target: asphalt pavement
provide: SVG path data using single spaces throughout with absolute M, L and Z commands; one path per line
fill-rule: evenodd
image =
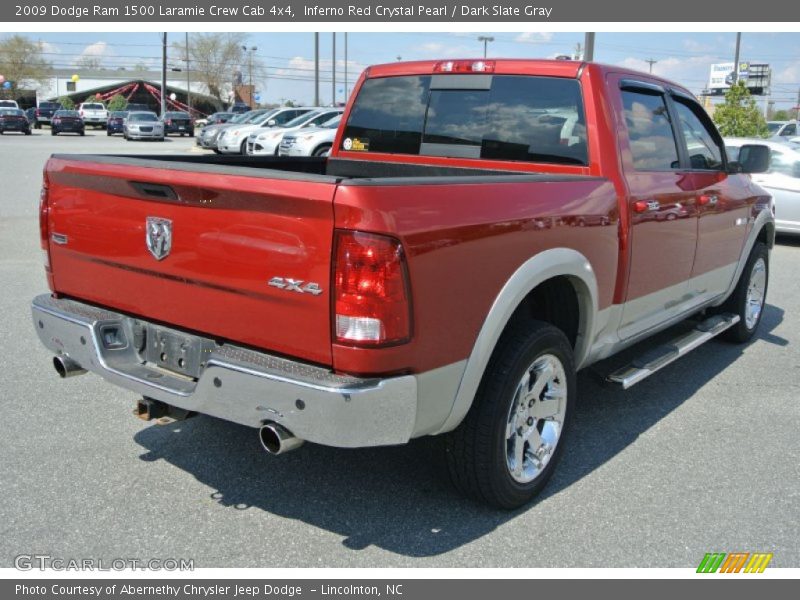
M 308 444 L 286 456 L 272 457 L 262 452 L 255 430 L 202 416 L 169 426 L 148 425 L 131 415 L 136 396 L 91 375 L 59 380 L 31 325 L 29 302 L 46 289 L 39 244 L 37 208 L 42 168 L 48 155 L 55 152 L 124 153 L 192 153 L 193 139 L 170 138 L 167 142 L 127 142 L 90 129 L 85 137 L 52 136 L 44 129 L 29 137 L 0 136 L 0 342 L 3 348 L 0 429 L 0 567 L 10 567 L 18 554 L 43 554 L 65 558 L 121 559 L 184 558 L 204 567 L 696 567 L 706 552 L 773 552 L 771 567 L 800 567 L 800 239 L 780 239 L 773 253 L 768 300 L 758 338 L 744 347 L 713 341 L 628 391 L 606 388 L 592 370 L 579 375 L 580 398 L 573 434 L 558 470 L 538 502 L 515 512 L 496 512 L 461 498 L 447 483 L 434 460 L 435 444 L 423 439 L 404 447 L 344 450 Z

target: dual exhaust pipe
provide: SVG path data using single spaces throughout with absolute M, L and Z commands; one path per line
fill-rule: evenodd
M 259 430 L 259 439 L 264 450 L 273 455 L 281 455 L 298 448 L 303 444 L 303 440 L 296 437 L 284 427 L 276 423 L 266 421 Z M 58 355 L 53 358 L 53 364 L 56 371 L 61 378 L 66 378 L 84 374 L 88 371 L 83 369 L 80 364 L 64 355 Z

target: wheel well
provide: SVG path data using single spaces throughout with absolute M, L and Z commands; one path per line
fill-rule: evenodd
M 565 334 L 574 350 L 576 346 L 581 323 L 581 312 L 578 292 L 572 280 L 566 276 L 558 276 L 545 281 L 529 292 L 514 312 L 506 327 L 506 331 L 512 328 L 524 326 L 526 321 L 537 320 L 546 322 L 560 329 Z
M 773 248 L 774 244 L 775 234 L 774 225 L 771 223 L 766 223 L 759 232 L 757 236 L 757 240 L 765 244 L 769 249 Z

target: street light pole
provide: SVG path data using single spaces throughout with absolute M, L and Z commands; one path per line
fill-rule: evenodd
M 734 84 L 738 83 L 739 79 L 739 72 L 740 50 L 741 34 L 740 32 L 736 34 L 735 56 L 733 74 L 733 82 Z
M 493 42 L 495 38 L 491 36 L 480 36 L 479 35 L 478 40 L 484 44 L 484 51 L 483 55 L 484 59 L 487 58 L 488 50 L 488 44 L 489 42 Z
M 314 34 L 314 42 L 315 64 L 314 68 L 315 74 L 315 88 L 314 105 L 319 107 L 320 103 L 319 59 L 319 34 L 318 32 Z
M 166 109 L 167 64 L 167 34 L 165 31 L 162 35 L 162 63 L 161 86 L 160 104 L 161 108 L 161 116 L 165 115 Z
M 336 106 L 336 33 L 334 30 L 332 33 L 332 101 L 331 106 Z
M 186 60 L 187 80 L 187 104 L 188 112 L 191 118 L 191 89 L 190 72 L 189 49 L 189 36 L 187 31 L 185 37 Z
M 584 50 L 583 61 L 593 61 L 594 57 L 595 33 L 593 32 L 585 32 Z
M 652 74 L 653 69 L 653 65 L 657 63 L 658 61 L 651 58 L 651 59 L 644 60 L 649 64 L 649 73 Z
M 344 31 L 344 102 L 346 103 L 348 100 L 348 33 Z

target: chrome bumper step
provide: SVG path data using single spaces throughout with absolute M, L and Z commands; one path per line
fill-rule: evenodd
M 629 365 L 615 371 L 605 378 L 608 382 L 627 389 L 640 382 L 706 342 L 712 339 L 739 322 L 740 316 L 732 314 L 723 314 L 710 317 L 701 322 L 691 331 L 678 337 L 667 343 L 646 352 L 636 359 Z

